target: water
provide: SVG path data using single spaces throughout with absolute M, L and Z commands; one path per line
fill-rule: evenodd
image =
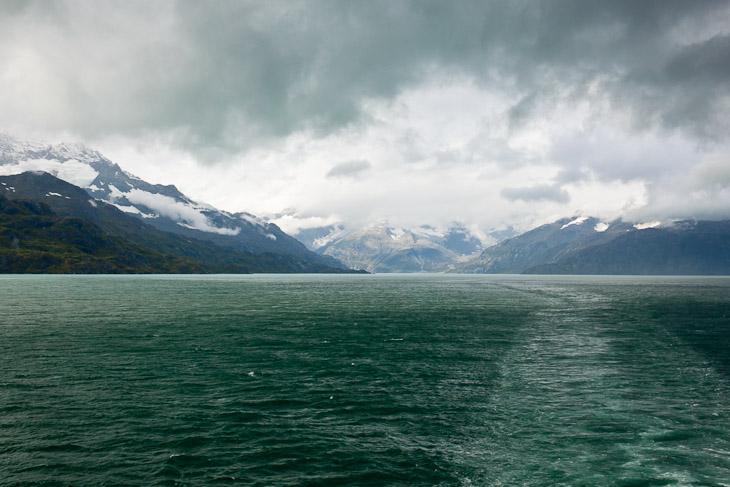
M 730 279 L 503 276 L 4 276 L 0 282 L 0 485 L 298 485 L 589 486 L 730 485 Z

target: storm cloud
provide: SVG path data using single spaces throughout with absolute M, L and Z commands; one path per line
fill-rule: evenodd
M 297 205 L 310 214 L 330 205 L 361 208 L 364 202 L 317 200 L 311 195 L 292 202 L 296 182 L 323 189 L 348 174 L 351 185 L 383 183 L 376 178 L 402 178 L 400 187 L 433 193 L 440 182 L 462 174 L 493 185 L 489 192 L 506 201 L 548 200 L 571 212 L 590 206 L 581 196 L 588 186 L 644 188 L 629 199 L 634 202 L 676 190 L 675 180 L 713 153 L 727 153 L 730 142 L 730 5 L 725 1 L 499 1 L 334 1 L 200 2 L 191 0 L 147 2 L 13 1 L 0 4 L 0 131 L 84 141 L 114 155 L 126 155 L 137 173 L 161 177 L 186 160 L 191 171 L 175 173 L 175 183 L 219 204 L 272 213 Z M 267 205 L 217 197 L 225 188 L 206 190 L 195 186 L 204 165 L 235 172 L 239 186 L 260 173 L 270 179 L 262 197 L 253 188 L 246 194 Z M 368 167 L 343 164 L 337 161 L 368 161 Z M 372 214 L 360 218 L 386 216 L 371 203 Z M 553 207 L 535 220 L 555 215 Z M 479 199 L 469 204 L 502 204 Z M 498 207 L 506 219 L 513 209 Z M 458 186 L 461 195 L 472 191 Z
M 628 112 L 636 128 L 651 126 L 683 130 L 700 137 L 717 138 L 727 133 L 730 57 L 727 2 L 608 1 L 492 2 L 382 1 L 366 2 L 316 1 L 230 2 L 10 2 L 3 13 L 2 86 L 5 93 L 25 92 L 26 98 L 7 97 L 3 101 L 5 115 L 28 121 L 48 110 L 52 116 L 38 118 L 50 128 L 77 131 L 82 134 L 157 131 L 179 131 L 180 144 L 220 145 L 238 143 L 237 136 L 282 136 L 305 128 L 324 134 L 363 120 L 363 104 L 369 99 L 387 99 L 432 77 L 471 76 L 480 84 L 499 88 L 515 99 L 509 118 L 515 124 L 559 98 L 577 99 L 608 98 L 612 104 Z

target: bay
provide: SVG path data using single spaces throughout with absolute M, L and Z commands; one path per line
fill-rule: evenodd
M 516 485 L 730 485 L 730 278 L 402 275 L 255 275 L 251 276 L 0 276 L 0 485 L 470 485 L 479 486 Z

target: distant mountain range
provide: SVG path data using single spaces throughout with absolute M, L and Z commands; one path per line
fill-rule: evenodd
M 541 273 L 546 274 L 667 274 L 730 275 L 730 221 L 688 221 L 638 224 L 585 217 L 565 218 L 515 236 L 510 230 L 487 234 L 456 222 L 443 229 L 426 225 L 415 228 L 398 228 L 382 222 L 351 230 L 340 224 L 300 231 L 294 239 L 274 224 L 247 213 L 230 213 L 193 201 L 171 185 L 150 184 L 130 174 L 99 153 L 78 144 L 47 144 L 23 141 L 0 134 L 0 272 L 348 272 L 350 268 L 379 272 Z
M 730 221 L 693 221 L 634 223 L 620 221 L 606 221 L 589 217 L 562 218 L 518 235 L 492 233 L 480 238 L 462 224 L 454 224 L 441 232 L 430 226 L 408 229 L 391 227 L 386 224 L 372 224 L 352 231 L 337 225 L 306 230 L 294 235 L 312 250 L 337 258 L 351 267 L 379 273 L 396 272 L 442 272 L 508 274 L 618 274 L 643 275 L 730 275 Z M 489 247 L 483 243 L 488 239 L 499 242 Z
M 129 222 L 144 223 L 144 227 L 137 225 L 140 232 L 148 233 L 147 226 L 185 238 L 179 241 L 200 241 L 215 244 L 212 249 L 224 248 L 223 254 L 234 249 L 241 255 L 249 255 L 246 266 L 239 268 L 259 272 L 316 272 L 341 271 L 349 269 L 336 259 L 311 252 L 300 242 L 283 232 L 275 225 L 247 213 L 230 213 L 193 201 L 171 185 L 156 185 L 148 183 L 126 172 L 99 153 L 84 146 L 76 144 L 50 144 L 22 141 L 6 135 L 0 135 L 0 175 L 16 175 L 28 171 L 47 173 L 84 190 L 87 205 L 61 205 L 59 199 L 50 198 L 46 193 L 57 193 L 53 190 L 59 183 L 27 176 L 17 180 L 3 180 L 7 186 L 15 186 L 15 192 L 5 189 L 5 196 L 14 199 L 22 196 L 28 200 L 49 204 L 53 212 L 60 216 L 89 217 L 98 223 L 91 205 L 103 208 L 111 206 L 133 219 L 118 227 L 130 228 L 134 226 Z M 256 259 L 250 256 L 258 256 L 263 264 L 273 258 L 287 264 L 271 266 L 253 264 Z M 133 241 L 138 238 L 128 231 L 124 237 Z M 203 266 L 207 269 L 221 269 L 215 266 Z M 77 191 L 73 199 L 82 200 Z M 235 264 L 225 268 L 234 271 Z
M 658 222 L 647 224 L 633 224 L 620 221 L 603 222 L 593 218 L 562 219 L 550 224 L 544 225 L 486 249 L 477 257 L 453 269 L 455 272 L 472 273 L 589 274 L 666 275 L 730 275 L 730 221 L 681 221 L 663 225 Z
M 312 250 L 322 255 L 334 257 L 353 269 L 362 269 L 371 272 L 437 272 L 444 271 L 478 253 L 486 247 L 481 239 L 463 225 L 456 223 L 441 231 L 434 227 L 425 225 L 414 229 L 410 229 L 390 226 L 386 223 L 376 223 L 353 230 L 346 230 L 343 226 L 335 225 L 301 231 L 294 235 Z
M 679 221 L 665 227 L 638 229 L 621 234 L 607 242 L 580 247 L 566 254 L 557 260 L 528 268 L 523 272 L 535 274 L 603 274 L 626 275 L 730 275 L 730 221 Z

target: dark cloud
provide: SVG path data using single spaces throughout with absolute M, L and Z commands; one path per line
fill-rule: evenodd
M 524 202 L 543 201 L 552 201 L 558 203 L 567 203 L 570 199 L 568 193 L 558 185 L 538 185 L 538 186 L 514 188 L 505 188 L 500 192 L 501 196 L 511 201 L 515 201 L 520 200 Z
M 322 135 L 364 121 L 363 102 L 372 99 L 388 99 L 433 77 L 468 76 L 481 86 L 505 92 L 515 100 L 508 122 L 516 126 L 558 101 L 609 99 L 612 107 L 629 115 L 634 128 L 679 131 L 706 140 L 726 139 L 730 125 L 727 115 L 730 101 L 729 43 L 725 21 L 730 7 L 726 1 L 615 0 L 596 2 L 573 0 L 490 2 L 479 0 L 452 2 L 429 0 L 215 2 L 184 0 L 173 2 L 10 2 L 4 8 L 14 14 L 5 17 L 0 63 L 5 79 L 42 74 L 42 80 L 20 90 L 13 84 L 1 86 L 10 98 L 46 93 L 56 109 L 49 115 L 19 105 L 0 106 L 15 121 L 23 119 L 84 135 L 174 133 L 177 145 L 234 150 L 263 138 L 283 136 L 303 129 Z
M 371 167 L 371 162 L 364 160 L 357 160 L 355 161 L 344 162 L 336 165 L 329 170 L 326 175 L 327 178 L 355 178 L 362 173 Z

